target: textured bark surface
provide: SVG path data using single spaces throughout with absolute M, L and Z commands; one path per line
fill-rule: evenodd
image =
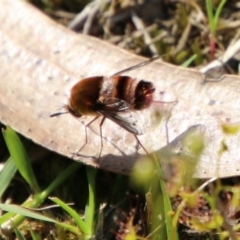
M 61 105 L 67 102 L 68 93 L 72 86 L 82 78 L 97 75 L 109 75 L 144 60 L 107 43 L 88 36 L 78 35 L 59 25 L 30 5 L 20 0 L 0 0 L 1 5 L 0 12 L 0 75 L 1 79 L 0 96 L 0 122 L 12 126 L 15 130 L 39 144 L 49 149 L 69 157 L 81 147 L 85 140 L 84 124 L 90 122 L 91 116 L 77 120 L 68 114 L 57 118 L 50 118 L 49 115 L 57 111 Z M 174 142 L 166 147 L 177 153 L 183 151 L 181 141 L 183 137 L 182 133 L 194 130 L 204 133 L 206 148 L 197 167 L 195 176 L 203 178 L 218 176 L 222 177 L 238 175 L 240 167 L 240 133 L 233 136 L 225 136 L 222 132 L 221 123 L 239 123 L 240 98 L 239 77 L 227 76 L 220 82 L 204 82 L 202 75 L 198 71 L 181 68 L 157 61 L 129 73 L 133 78 L 151 80 L 156 86 L 155 101 L 178 101 L 172 110 L 168 125 L 169 140 Z M 97 121 L 92 127 L 93 131 L 89 131 L 89 142 L 82 152 L 85 156 L 75 158 L 75 160 L 91 165 L 99 166 L 107 170 L 128 174 L 135 161 L 143 151 L 138 148 L 134 137 L 111 121 L 107 119 L 103 125 L 104 147 L 100 162 L 96 162 L 100 147 L 99 126 Z M 171 105 L 155 103 L 150 109 L 139 112 L 139 116 L 146 126 L 147 133 L 139 138 L 143 145 L 150 151 L 161 153 L 160 149 L 167 144 L 166 135 L 166 110 Z M 220 156 L 218 152 L 221 148 L 221 142 L 224 139 L 229 149 Z M 158 113 L 164 118 L 159 122 Z

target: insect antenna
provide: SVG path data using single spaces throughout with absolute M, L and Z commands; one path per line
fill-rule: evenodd
M 50 115 L 50 117 L 56 117 L 63 114 L 68 114 L 70 112 L 65 111 L 67 112 L 58 112 Z
M 69 112 L 70 111 L 65 111 L 63 112 L 57 112 L 50 115 L 50 117 L 56 117 L 63 114 L 68 114 Z M 66 109 L 66 105 L 62 105 L 59 109 L 59 110 L 62 109 Z

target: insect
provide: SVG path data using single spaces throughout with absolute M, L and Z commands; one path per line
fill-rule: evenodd
M 66 112 L 61 112 L 55 113 L 49 116 L 54 117 L 65 113 L 69 113 L 75 117 L 79 118 L 85 115 L 91 115 L 95 117 L 85 126 L 85 144 L 79 149 L 78 154 L 88 142 L 87 133 L 87 128 L 100 117 L 103 117 L 100 123 L 100 127 L 101 147 L 99 157 L 101 156 L 103 146 L 102 135 L 102 126 L 106 118 L 111 120 L 126 130 L 134 135 L 137 141 L 147 154 L 148 153 L 137 137 L 137 135 L 143 135 L 146 131 L 136 111 L 144 109 L 149 107 L 153 100 L 153 94 L 155 90 L 154 86 L 151 82 L 143 80 L 138 81 L 135 79 L 128 76 L 122 76 L 121 74 L 144 66 L 160 58 L 160 56 L 158 56 L 120 71 L 108 77 L 102 76 L 96 76 L 83 79 L 76 83 L 71 90 L 70 98 L 67 105 L 64 106 Z

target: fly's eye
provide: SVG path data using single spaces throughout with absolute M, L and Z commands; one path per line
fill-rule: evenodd
M 82 116 L 82 115 L 75 111 L 68 105 L 67 104 L 66 108 L 69 113 L 73 115 L 73 116 L 78 118 Z

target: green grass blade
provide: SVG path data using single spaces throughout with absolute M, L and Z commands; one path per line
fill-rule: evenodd
M 185 68 L 189 67 L 190 64 L 196 59 L 197 55 L 198 54 L 195 54 L 188 59 L 182 64 L 180 65 L 183 67 L 187 67 Z
M 57 198 L 48 198 L 58 205 L 64 209 L 75 221 L 80 230 L 86 235 L 88 235 L 90 233 L 90 229 L 86 223 L 82 220 L 78 213 L 66 204 L 59 199 Z
M 207 11 L 208 18 L 210 30 L 213 36 L 214 34 L 215 36 L 215 31 L 214 20 L 213 13 L 212 4 L 212 0 L 205 0 L 206 7 Z
M 19 228 L 14 228 L 14 230 L 18 240 L 26 240 L 26 239 L 23 235 L 18 229 Z
M 95 206 L 95 192 L 96 178 L 97 170 L 92 167 L 86 167 L 87 171 L 88 186 L 89 192 L 88 203 L 86 204 L 85 211 L 85 222 L 91 230 L 90 236 L 91 234 L 92 236 L 94 229 L 94 224 Z
M 164 213 L 164 215 L 166 226 L 167 239 L 172 240 L 178 240 L 179 238 L 178 239 L 177 228 L 176 230 L 172 223 L 172 218 L 171 218 L 169 213 L 173 212 L 172 211 L 172 208 L 171 203 L 167 190 L 163 175 L 161 167 L 156 158 L 155 159 L 159 178 L 159 182 L 160 184 L 163 197 Z
M 7 130 L 3 130 L 3 136 L 10 154 L 18 170 L 22 176 L 27 182 L 35 193 L 39 193 L 40 189 L 37 182 L 31 166 L 30 161 L 24 148 L 19 138 L 12 128 L 8 127 L 7 126 Z
M 40 236 L 34 232 L 34 231 L 30 229 L 30 232 L 32 240 L 41 240 Z
M 0 184 L 1 182 L 0 191 L 0 198 L 1 198 L 3 193 L 4 193 L 6 189 L 9 185 L 12 179 L 15 174 L 17 169 L 13 161 L 12 162 L 12 158 L 9 158 L 5 164 L 3 169 L 0 172 Z
M 18 205 L 10 204 L 0 204 L 0 209 L 2 209 L 4 211 L 11 212 L 17 214 L 19 215 L 17 216 L 23 216 L 33 218 L 38 220 L 43 221 L 49 222 L 57 224 L 62 227 L 78 235 L 80 235 L 80 234 L 77 228 L 68 224 L 62 223 L 55 220 L 51 218 L 35 212 L 24 207 Z M 14 225 L 14 223 L 12 220 L 12 224 Z
M 208 18 L 210 29 L 211 32 L 213 36 L 215 36 L 218 23 L 220 15 L 222 11 L 224 4 L 225 6 L 226 0 L 222 0 L 218 6 L 216 11 L 215 15 L 213 14 L 212 1 L 213 0 L 207 0 L 205 1 L 206 5 Z
M 14 213 L 9 212 L 5 214 L 0 217 L 0 226 L 2 226 L 2 224 L 3 224 L 14 216 Z
M 215 29 L 217 29 L 217 25 L 219 20 L 219 17 L 222 11 L 224 4 L 225 6 L 226 0 L 222 0 L 218 6 L 218 7 L 215 14 L 214 19 L 214 25 Z
M 58 223 L 55 220 L 38 213 L 37 213 L 26 208 L 18 205 L 10 204 L 0 204 L 0 209 L 4 211 L 11 212 L 16 213 L 14 214 L 19 214 L 24 216 L 36 219 L 43 221 L 51 222 L 54 223 Z

